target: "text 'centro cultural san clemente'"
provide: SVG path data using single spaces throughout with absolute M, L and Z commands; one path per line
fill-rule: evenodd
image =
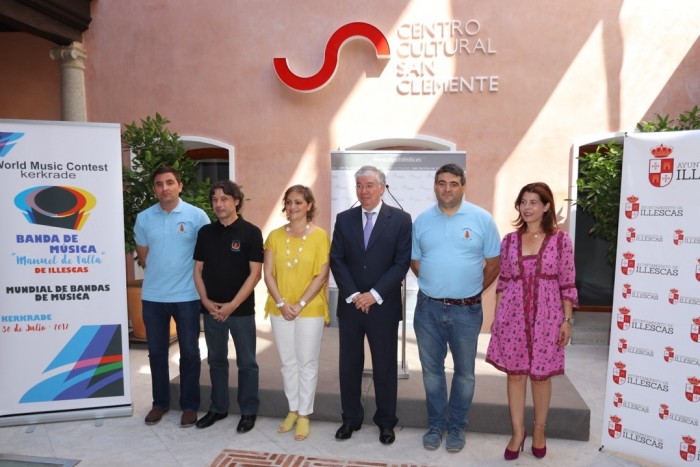
M 478 37 L 481 27 L 479 20 L 471 19 L 466 21 L 454 20 L 428 24 L 420 23 L 405 23 L 399 26 L 397 32 L 398 44 L 396 55 L 400 60 L 396 65 L 397 91 L 399 95 L 423 95 L 473 93 L 494 93 L 498 91 L 499 75 L 447 76 L 439 71 L 446 66 L 441 60 L 462 57 L 496 55 L 491 38 Z

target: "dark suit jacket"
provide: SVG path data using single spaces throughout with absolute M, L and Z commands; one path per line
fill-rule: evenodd
M 374 304 L 370 310 L 373 319 L 397 321 L 402 320 L 401 284 L 410 266 L 412 221 L 409 214 L 383 203 L 374 225 L 366 251 L 364 245 L 361 207 L 352 208 L 338 214 L 336 220 L 330 254 L 330 267 L 339 290 L 337 316 L 342 318 L 342 314 L 356 309 L 354 304 L 346 304 L 346 298 L 356 292 L 364 293 L 373 288 L 379 293 L 383 300 L 382 305 Z

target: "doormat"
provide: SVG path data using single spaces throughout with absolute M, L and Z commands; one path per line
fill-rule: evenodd
M 65 459 L 41 457 L 18 455 L 0 454 L 0 467 L 72 467 L 78 464 L 80 460 Z
M 211 465 L 211 467 L 257 466 L 288 466 L 311 467 L 431 467 L 418 464 L 398 464 L 376 461 L 340 459 L 307 455 L 273 453 L 265 452 L 249 451 L 229 449 L 224 449 L 217 457 Z

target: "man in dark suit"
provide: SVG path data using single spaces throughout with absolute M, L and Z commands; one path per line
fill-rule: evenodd
M 356 194 L 361 206 L 341 212 L 336 219 L 330 255 L 330 267 L 339 290 L 337 313 L 339 324 L 339 372 L 343 423 L 334 436 L 339 440 L 350 439 L 352 432 L 360 429 L 364 418 L 364 411 L 361 401 L 361 387 L 364 362 L 364 340 L 366 335 L 371 353 L 377 410 L 372 420 L 380 429 L 380 443 L 391 444 L 395 439 L 394 428 L 398 420 L 396 416 L 397 394 L 397 353 L 398 325 L 403 316 L 401 285 L 410 265 L 411 247 L 411 218 L 409 214 L 384 204 L 381 199 L 386 187 L 385 174 L 375 167 L 364 166 L 355 173 Z

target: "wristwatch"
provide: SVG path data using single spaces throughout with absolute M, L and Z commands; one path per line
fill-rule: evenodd
M 300 299 L 299 302 L 300 306 L 303 308 L 305 307 L 307 303 L 302 299 Z
M 568 323 L 573 326 L 575 321 L 575 319 L 574 318 L 570 318 L 566 317 L 562 320 L 565 322 L 569 322 Z

